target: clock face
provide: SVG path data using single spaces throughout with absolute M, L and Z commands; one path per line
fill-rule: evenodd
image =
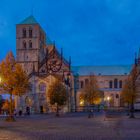
M 47 65 L 48 71 L 51 72 L 58 72 L 61 68 L 62 63 L 61 62 L 59 59 L 54 58 L 49 60 L 48 59 Z

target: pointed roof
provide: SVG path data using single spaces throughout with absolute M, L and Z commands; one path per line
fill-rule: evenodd
M 18 24 L 38 24 L 37 20 L 35 19 L 33 15 L 32 15 L 28 17 Z

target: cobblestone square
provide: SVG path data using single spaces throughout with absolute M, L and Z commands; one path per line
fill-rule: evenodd
M 140 118 L 138 117 L 135 119 L 129 119 L 128 116 L 123 116 L 110 118 L 106 118 L 103 114 L 96 114 L 95 117 L 88 119 L 87 114 L 83 114 L 76 113 L 72 114 L 64 115 L 59 118 L 54 117 L 54 115 L 46 115 L 48 114 L 41 115 L 37 115 L 25 116 L 20 118 L 16 118 L 16 122 L 10 122 L 12 123 L 6 122 L 5 122 L 2 117 L 0 120 L 0 139 L 3 140 L 140 140 Z

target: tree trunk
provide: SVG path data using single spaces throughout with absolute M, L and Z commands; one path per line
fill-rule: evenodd
M 13 104 L 12 97 L 12 93 L 10 93 L 10 103 L 9 114 L 7 118 L 6 117 L 6 121 L 11 122 L 15 121 L 15 119 L 13 115 Z
M 59 107 L 57 102 L 56 114 L 57 117 L 59 117 Z
M 10 106 L 9 115 L 12 116 L 13 115 L 12 104 L 12 94 L 10 94 Z
M 135 118 L 134 113 L 134 98 L 132 96 L 132 100 L 130 108 L 130 118 Z
M 127 110 L 127 116 L 131 115 L 130 114 L 129 103 L 128 101 Z

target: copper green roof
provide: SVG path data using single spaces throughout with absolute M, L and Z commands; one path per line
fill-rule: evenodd
M 34 15 L 33 17 L 32 15 L 28 17 L 18 24 L 38 24 L 38 23 L 34 17 Z
M 78 74 L 80 76 L 85 76 L 92 75 L 92 74 L 105 76 L 110 75 L 128 75 L 130 72 L 132 68 L 132 65 L 115 65 L 111 66 L 74 66 L 73 65 L 72 70 L 75 75 Z

